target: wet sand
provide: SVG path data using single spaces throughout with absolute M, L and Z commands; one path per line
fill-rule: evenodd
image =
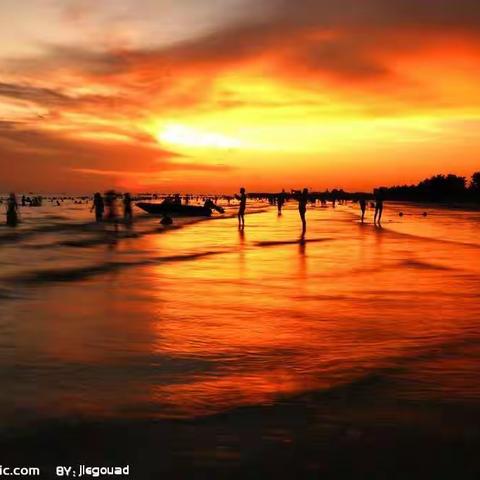
M 386 479 L 476 479 L 480 473 L 478 450 L 480 446 L 480 431 L 474 419 L 479 418 L 478 405 L 436 404 L 398 401 L 388 390 L 379 391 L 373 377 L 347 390 L 340 388 L 326 394 L 314 393 L 279 401 L 270 406 L 244 407 L 220 414 L 200 418 L 161 420 L 142 419 L 128 420 L 100 420 L 73 418 L 42 423 L 19 434 L 3 435 L 0 444 L 3 464 L 16 465 L 28 464 L 39 466 L 47 478 L 53 478 L 56 465 L 130 465 L 132 479 L 167 478 L 271 478 Z

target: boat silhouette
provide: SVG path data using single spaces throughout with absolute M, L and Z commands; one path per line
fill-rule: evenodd
M 207 201 L 203 206 L 185 205 L 174 203 L 162 202 L 164 203 L 152 203 L 142 202 L 135 204 L 141 209 L 152 215 L 174 217 L 203 217 L 201 216 L 209 217 L 212 215 L 212 211 L 215 210 L 220 213 L 224 213 L 224 209 L 221 207 L 216 205 L 212 202 Z

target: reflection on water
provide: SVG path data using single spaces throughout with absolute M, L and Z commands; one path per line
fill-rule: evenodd
M 1 417 L 15 423 L 24 419 L 65 414 L 170 416 L 207 414 L 241 405 L 273 402 L 276 398 L 311 390 L 325 390 L 376 374 L 395 383 L 399 397 L 457 401 L 478 400 L 480 392 L 475 378 L 479 357 L 479 268 L 478 213 L 429 209 L 427 218 L 418 207 L 387 206 L 382 229 L 359 223 L 356 207 L 312 208 L 307 213 L 309 224 L 306 239 L 302 242 L 298 215 L 292 203 L 279 218 L 274 209 L 250 215 L 245 231 L 238 231 L 235 218 L 214 219 L 164 231 L 153 218 L 139 218 L 132 231 L 123 231 L 115 243 L 104 241 L 105 233 L 85 224 L 82 209 L 76 218 L 78 225 L 60 226 L 58 219 L 24 224 L 15 243 L 4 239 L 1 256 L 0 357 L 3 367 L 0 380 L 5 387 L 0 397 Z

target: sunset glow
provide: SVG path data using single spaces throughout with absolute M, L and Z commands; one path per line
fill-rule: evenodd
M 260 8 L 250 0 L 210 1 L 112 1 L 22 2 L 21 7 L 8 0 L 0 6 L 2 25 L 0 56 L 0 166 L 4 172 L 0 185 L 1 190 L 80 191 L 116 186 L 140 190 L 147 187 L 167 191 L 229 191 L 244 183 L 250 191 L 307 185 L 316 189 L 342 187 L 351 190 L 368 190 L 380 184 L 411 183 L 436 173 L 471 174 L 478 165 L 480 109 L 479 74 L 480 37 L 477 29 L 480 9 L 475 2 L 436 1 L 434 11 L 431 2 L 366 0 L 360 9 L 354 0 L 344 0 L 339 3 L 305 0 L 295 5 L 278 0 L 269 0 Z
M 208 147 L 221 149 L 236 148 L 240 147 L 240 142 L 228 137 L 215 133 L 207 132 L 203 132 L 181 125 L 168 125 L 158 133 L 158 138 L 160 142 L 187 147 L 209 148 Z

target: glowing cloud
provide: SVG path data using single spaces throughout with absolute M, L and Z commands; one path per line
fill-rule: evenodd
M 240 141 L 217 133 L 209 132 L 205 132 L 185 126 L 176 124 L 170 124 L 165 127 L 157 134 L 157 138 L 162 142 L 183 147 L 225 149 L 238 148 L 242 145 Z

